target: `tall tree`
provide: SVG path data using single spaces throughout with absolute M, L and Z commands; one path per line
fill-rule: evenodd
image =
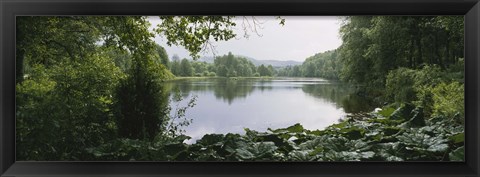
M 193 70 L 192 66 L 188 60 L 186 59 L 182 59 L 180 65 L 180 75 L 183 76 L 192 76 L 193 74 Z

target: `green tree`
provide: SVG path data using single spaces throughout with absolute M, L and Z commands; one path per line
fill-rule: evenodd
M 228 72 L 228 70 L 226 66 L 224 65 L 219 65 L 217 68 L 217 75 L 219 76 L 226 77 Z
M 127 79 L 123 80 L 117 90 L 116 113 L 119 129 L 119 135 L 122 137 L 134 139 L 147 139 L 151 140 L 161 132 L 164 128 L 163 126 L 167 123 L 169 111 L 168 106 L 168 95 L 163 88 L 160 82 L 160 79 L 167 79 L 158 75 L 158 70 L 167 70 L 163 65 L 155 65 L 154 61 L 135 60 L 132 68 L 129 70 Z
M 62 159 L 79 160 L 85 158 L 84 149 L 104 143 L 115 137 L 116 126 L 111 107 L 113 100 L 114 91 L 121 79 L 125 77 L 121 70 L 115 65 L 112 59 L 99 55 L 91 55 L 79 61 L 64 61 L 47 69 L 44 65 L 38 64 L 33 66 L 27 78 L 16 86 L 17 114 L 16 120 L 17 152 L 17 159 L 26 160 L 58 160 Z
M 157 44 L 155 44 L 155 50 L 157 54 L 158 58 L 160 62 L 159 63 L 163 64 L 166 68 L 170 68 L 171 67 L 168 55 L 165 49 L 161 46 Z
M 272 76 L 272 72 L 266 67 L 263 65 L 263 64 L 259 66 L 258 69 L 257 69 L 260 76 Z
M 85 159 L 84 149 L 104 143 L 115 138 L 115 130 L 124 137 L 150 139 L 156 135 L 165 121 L 165 104 L 168 98 L 162 94 L 161 81 L 173 77 L 164 65 L 168 56 L 153 41 L 154 34 L 149 29 L 148 17 L 136 16 L 86 16 L 30 17 L 17 17 L 16 29 L 17 33 L 16 53 L 17 89 L 17 148 L 24 150 L 16 156 L 20 160 L 80 160 Z M 197 46 L 202 46 L 211 39 L 220 40 L 230 40 L 234 35 L 230 28 L 222 28 L 226 25 L 230 26 L 234 25 L 230 17 L 170 17 L 160 17 L 165 19 L 156 31 L 160 34 L 167 36 L 169 43 L 184 45 L 194 56 L 202 49 Z M 177 29 L 178 24 L 188 28 L 192 25 L 202 26 L 191 30 Z M 176 24 L 176 20 L 188 23 Z M 191 40 L 192 34 L 196 39 Z M 209 28 L 209 24 L 216 24 Z
M 193 72 L 196 74 L 203 74 L 204 72 L 208 72 L 208 66 L 209 64 L 205 62 L 203 62 L 193 61 L 192 63 L 191 61 L 192 68 L 193 66 Z
M 374 17 L 368 16 L 354 16 L 350 17 L 346 17 L 340 29 L 340 33 L 342 38 L 343 43 L 340 49 L 341 57 L 340 59 L 345 66 L 341 73 L 341 78 L 346 81 L 349 81 L 355 83 L 363 84 L 368 82 L 374 80 L 371 75 L 369 68 L 373 65 L 372 61 L 365 57 L 364 53 L 365 54 L 368 48 L 371 43 L 369 38 L 367 38 L 367 32 L 371 25 L 371 19 Z
M 458 51 L 463 50 L 463 38 L 459 37 L 463 34 L 463 18 L 460 16 L 451 16 L 447 17 L 437 16 L 408 17 L 380 16 L 370 17 L 364 16 L 362 17 L 347 17 L 341 27 L 341 31 L 343 43 L 339 50 L 340 57 L 343 65 L 341 75 L 343 79 L 357 83 L 380 87 L 384 87 L 387 74 L 392 70 L 402 67 L 418 69 L 426 65 L 437 65 L 445 69 L 449 68 L 462 61 L 463 53 Z
M 248 76 L 252 76 L 255 70 L 255 65 L 251 62 L 245 58 L 243 57 L 236 56 L 229 52 L 228 55 L 219 56 L 215 58 L 214 62 L 214 66 L 216 66 L 217 75 L 219 76 L 228 77 L 234 77 L 238 76 L 243 77 Z
M 179 76 L 181 75 L 181 70 L 180 61 L 178 60 L 173 60 L 171 64 L 172 65 L 171 67 L 171 71 L 174 75 Z
M 276 74 L 276 70 L 274 69 L 272 65 L 268 65 L 267 69 L 269 70 L 270 74 L 270 76 L 274 76 Z
M 188 60 L 186 59 L 182 59 L 180 63 L 180 75 L 183 76 L 192 76 L 193 74 L 193 70 L 192 66 Z

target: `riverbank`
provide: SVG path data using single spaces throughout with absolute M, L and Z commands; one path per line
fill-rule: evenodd
M 204 76 L 200 77 L 194 76 L 191 76 L 187 77 L 175 77 L 172 79 L 169 80 L 175 80 L 192 79 L 229 79 L 233 80 L 246 79 L 273 79 L 277 77 L 264 76 L 260 77 L 229 77 L 211 76 Z
M 397 109 L 386 107 L 379 111 L 369 113 L 363 119 L 355 118 L 349 118 L 342 122 L 331 125 L 322 130 L 307 130 L 300 123 L 286 128 L 270 129 L 266 132 L 260 132 L 245 128 L 245 134 L 228 133 L 224 134 L 207 134 L 193 144 L 183 143 L 191 137 L 181 135 L 167 144 L 134 140 L 117 140 L 113 143 L 121 146 L 113 146 L 106 144 L 87 150 L 95 160 L 108 160 L 113 159 L 117 160 L 188 161 L 464 161 L 464 135 L 463 126 L 453 122 L 446 117 L 429 118 L 418 115 L 418 108 L 403 106 Z M 111 149 L 105 147 L 116 147 L 119 149 Z M 142 154 L 150 154 L 143 157 Z

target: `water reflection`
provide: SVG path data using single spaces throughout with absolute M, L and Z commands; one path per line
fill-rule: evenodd
M 171 90 L 179 90 L 185 98 L 193 95 L 197 96 L 196 106 L 187 111 L 186 116 L 193 119 L 193 123 L 186 128 L 186 134 L 196 139 L 207 133 L 243 133 L 243 128 L 248 128 L 264 132 L 267 128 L 281 128 L 300 123 L 307 129 L 321 129 L 336 122 L 347 113 L 352 113 L 362 111 L 369 111 L 373 109 L 366 99 L 356 96 L 352 87 L 348 85 L 320 79 L 283 78 L 279 79 L 237 79 L 215 78 L 204 78 L 202 79 L 185 79 L 167 82 L 165 86 Z
M 346 113 L 350 113 L 367 112 L 372 111 L 375 107 L 375 103 L 371 99 L 357 95 L 355 91 L 355 88 L 347 84 L 337 82 L 333 82 L 329 84 L 320 85 L 314 84 L 316 85 L 304 85 L 302 88 L 303 91 L 309 95 L 321 99 L 325 99 L 335 104 L 336 108 L 342 108 Z

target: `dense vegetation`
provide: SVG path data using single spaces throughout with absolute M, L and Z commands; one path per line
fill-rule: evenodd
M 214 59 L 214 63 L 210 64 L 206 62 L 195 61 L 191 61 L 186 59 L 178 60 L 173 60 L 171 65 L 171 69 L 172 73 L 176 76 L 181 76 L 185 77 L 194 76 L 200 77 L 205 76 L 211 77 L 215 76 L 224 77 L 252 77 L 269 76 L 273 76 L 274 70 L 271 65 L 267 66 L 263 65 L 263 64 L 257 67 L 250 61 L 243 57 L 238 56 L 234 56 L 230 51 L 228 55 L 218 56 Z
M 289 127 L 261 132 L 245 129 L 245 134 L 208 134 L 204 136 L 194 144 L 188 144 L 182 143 L 188 136 L 179 136 L 176 140 L 164 145 L 160 143 L 125 139 L 120 139 L 112 143 L 87 150 L 92 154 L 91 159 L 114 160 L 135 160 L 139 159 L 154 160 L 162 159 L 176 161 L 460 161 L 464 159 L 464 135 L 462 126 L 451 122 L 443 117 L 439 117 L 425 121 L 420 110 L 410 105 L 404 105 L 396 110 L 392 108 L 387 108 L 381 111 L 351 117 L 340 123 L 332 125 L 323 130 L 310 131 L 305 129 L 299 124 Z
M 279 75 L 294 77 L 319 77 L 340 80 L 355 84 L 359 87 L 358 94 L 373 97 L 381 102 L 401 104 L 402 103 L 410 103 L 423 108 L 426 116 L 445 115 L 450 118 L 458 112 L 463 120 L 464 63 L 463 54 L 463 18 L 459 16 L 413 17 L 373 16 L 354 16 L 345 18 L 340 30 L 343 43 L 338 49 L 317 54 L 306 59 L 302 65 L 285 68 L 279 71 Z
M 322 53 L 315 54 L 314 56 L 309 57 L 299 66 L 288 66 L 284 68 L 279 69 L 278 76 L 297 77 L 318 77 L 335 80 L 339 80 L 340 73 L 342 68 L 342 62 L 337 58 L 338 53 L 336 49 L 331 51 L 327 51 Z
M 169 94 L 163 87 L 162 81 L 174 78 L 168 68 L 168 57 L 164 49 L 154 43 L 153 38 L 156 33 L 168 38 L 169 44 L 179 44 L 185 46 L 195 58 L 202 47 L 208 40 L 227 40 L 236 36 L 232 33 L 233 17 L 206 16 L 184 17 L 161 16 L 162 23 L 155 28 L 155 33 L 150 31 L 147 17 L 133 16 L 109 17 L 66 16 L 64 17 L 21 17 L 17 18 L 16 75 L 16 107 L 17 113 L 16 120 L 17 160 L 85 160 L 90 154 L 84 150 L 121 138 L 145 140 L 164 139 L 171 139 L 180 133 L 178 126 L 189 124 L 180 120 L 185 109 L 176 110 L 179 114 L 170 117 Z
M 343 43 L 338 49 L 317 54 L 308 58 L 302 65 L 289 67 L 277 71 L 271 66 L 255 66 L 247 59 L 230 54 L 216 57 L 213 64 L 183 59 L 169 60 L 164 48 L 155 44 L 153 38 L 156 34 L 166 36 L 169 45 L 181 45 L 190 51 L 193 58 L 198 58 L 198 54 L 209 40 L 228 40 L 234 38 L 232 17 L 206 16 L 187 16 L 183 17 L 161 16 L 162 22 L 153 32 L 147 30 L 150 26 L 146 17 L 17 17 L 16 111 L 17 160 L 161 160 L 246 161 L 414 161 L 426 160 L 443 161 L 464 160 L 464 99 L 463 18 L 454 16 L 424 17 L 365 16 L 345 17 L 340 31 Z M 174 111 L 176 115 L 170 115 L 169 102 L 180 101 L 181 97 L 171 96 L 163 81 L 179 76 L 209 76 L 232 77 L 275 76 L 320 77 L 352 83 L 358 86 L 358 95 L 372 97 L 385 103 L 383 107 L 374 112 L 352 115 L 341 122 L 322 130 L 305 130 L 299 123 L 287 128 L 258 132 L 246 129 L 246 134 L 207 135 L 193 144 L 182 143 L 190 137 L 183 135 L 181 127 L 190 124 L 184 112 L 195 105 L 195 100 L 190 100 L 187 106 Z

